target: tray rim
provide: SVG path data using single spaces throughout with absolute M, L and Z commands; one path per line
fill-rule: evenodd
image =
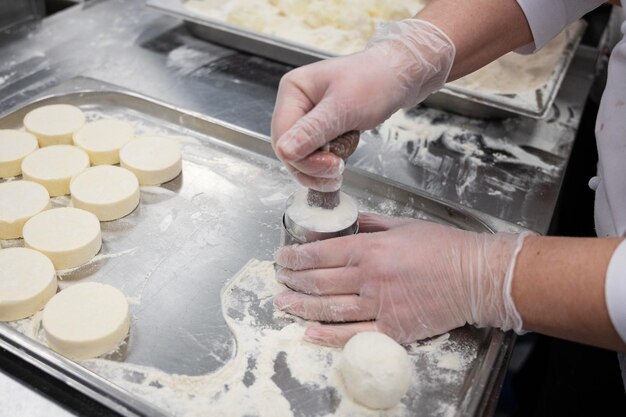
M 547 94 L 543 101 L 543 107 L 539 106 L 533 107 L 523 103 L 516 105 L 512 99 L 503 94 L 477 92 L 457 85 L 447 84 L 431 95 L 448 96 L 483 108 L 476 111 L 482 113 L 494 110 L 490 115 L 474 117 L 489 117 L 500 118 L 514 116 L 524 116 L 539 120 L 546 117 L 555 101 L 561 86 L 582 39 L 587 24 L 584 20 L 579 20 L 572 39 L 568 42 L 564 51 L 547 84 L 527 94 Z M 300 66 L 303 62 L 310 63 L 320 60 L 340 56 L 326 51 L 287 40 L 271 35 L 255 31 L 215 19 L 201 16 L 184 7 L 184 0 L 146 0 L 146 6 L 160 12 L 183 20 L 193 33 L 197 33 L 196 28 L 203 30 L 219 31 L 252 42 L 280 49 L 284 53 L 297 54 L 301 63 L 297 63 L 290 59 L 283 60 L 261 53 L 256 50 L 250 53 L 257 53 L 261 56 L 265 56 L 292 66 Z M 228 44 L 226 47 L 239 48 Z M 424 103 L 428 102 L 430 98 L 425 98 Z M 203 38 L 211 43 L 209 38 Z M 244 47 L 238 47 L 245 51 Z M 542 89 L 547 86 L 546 91 Z
M 151 406 L 148 402 L 91 371 L 55 352 L 4 323 L 0 323 L 0 346 L 19 358 L 34 366 L 68 386 L 84 394 L 107 407 L 125 416 L 167 416 L 164 412 Z M 88 95 L 92 93 L 114 93 L 131 96 L 216 125 L 223 128 L 261 140 L 267 144 L 271 142 L 269 137 L 212 117 L 189 111 L 128 89 L 91 78 L 81 76 L 72 78 L 52 87 L 38 95 L 15 106 L 0 114 L 0 120 L 30 106 L 72 94 L 81 95 Z M 497 394 L 516 336 L 513 332 L 506 332 L 496 329 L 489 329 L 483 345 L 484 357 L 479 366 L 473 369 L 472 373 L 487 376 L 469 387 L 468 394 L 478 391 L 478 395 L 466 395 L 458 411 L 464 415 L 466 411 L 471 411 L 471 415 L 479 416 L 489 406 L 493 393 Z M 527 230 L 521 226 L 466 208 L 443 201 L 401 184 L 357 168 L 347 166 L 345 175 L 359 175 L 429 200 L 448 209 L 462 214 L 473 219 L 483 226 L 488 233 L 505 232 L 519 232 Z M 499 367 L 499 373 L 489 372 L 495 367 Z

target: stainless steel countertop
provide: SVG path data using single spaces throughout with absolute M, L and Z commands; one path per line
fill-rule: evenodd
M 271 61 L 240 53 L 194 38 L 179 21 L 145 8 L 142 0 L 92 0 L 35 23 L 0 33 L 0 115 L 45 90 L 75 76 L 90 77 L 128 88 L 185 109 L 205 114 L 268 135 L 278 81 L 289 67 Z M 514 117 L 503 121 L 478 121 L 423 108 L 409 112 L 408 116 L 364 136 L 363 144 L 348 163 L 361 167 L 455 203 L 459 203 L 543 233 L 548 230 L 585 101 L 593 79 L 594 51 L 581 49 L 575 58 L 550 116 L 542 121 Z M 0 373 L 0 403 L 10 398 L 26 405 L 22 415 L 40 415 L 35 392 L 9 380 Z M 50 404 L 45 414 L 49 416 L 66 416 L 67 412 Z

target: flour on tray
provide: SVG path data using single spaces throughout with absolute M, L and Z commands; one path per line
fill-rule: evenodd
M 415 373 L 409 392 L 401 404 L 391 410 L 375 411 L 362 407 L 351 400 L 345 391 L 337 366 L 340 350 L 321 347 L 303 341 L 303 335 L 308 323 L 275 310 L 272 303 L 273 296 L 285 289 L 275 280 L 274 263 L 265 261 L 252 260 L 225 288 L 222 295 L 222 312 L 237 341 L 237 350 L 232 359 L 216 372 L 205 376 L 190 376 L 170 374 L 157 369 L 108 359 L 121 354 L 117 351 L 101 358 L 81 361 L 80 364 L 166 413 L 178 416 L 313 416 L 335 415 L 340 416 L 409 416 L 414 409 L 421 409 L 420 402 L 430 400 L 425 392 L 434 390 L 449 381 L 459 382 L 476 356 L 476 349 L 452 341 L 448 334 L 407 346 L 412 363 L 423 371 Z M 39 329 L 40 314 L 29 319 L 10 323 L 12 328 L 43 343 Z M 429 409 L 429 415 L 450 415 L 460 404 L 442 400 Z M 124 351 L 122 346 L 115 349 Z

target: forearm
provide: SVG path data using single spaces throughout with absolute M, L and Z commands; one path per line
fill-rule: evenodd
M 618 351 L 626 351 L 626 345 L 621 339 L 612 325 L 607 309 L 605 297 L 605 279 L 608 265 L 612 255 L 621 240 L 617 238 L 590 238 L 528 237 L 517 261 L 512 290 L 513 299 L 523 321 L 525 330 L 536 332 Z
M 448 81 L 454 80 L 470 73 L 480 68 L 504 54 L 530 43 L 534 40 L 531 31 L 525 16 L 516 0 L 475 0 L 469 1 L 447 0 L 433 0 L 415 16 L 430 22 L 447 34 L 456 47 L 456 57 Z

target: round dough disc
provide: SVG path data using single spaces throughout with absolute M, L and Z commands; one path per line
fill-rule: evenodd
M 70 190 L 69 187 L 71 178 L 77 175 L 89 167 L 89 157 L 84 151 L 74 146 L 66 145 L 57 145 L 39 149 L 25 158 L 22 163 L 22 168 L 23 178 L 29 180 L 37 182 L 44 186 L 48 191 L 51 197 L 69 194 Z
M 352 337 L 344 347 L 340 368 L 347 391 L 355 401 L 373 409 L 385 409 L 395 407 L 407 392 L 410 385 L 412 374 L 412 364 L 405 349 L 391 338 L 382 333 L 374 332 L 363 332 Z
M 46 305 L 43 312 L 42 324 L 48 344 L 55 351 L 67 357 L 74 359 L 87 359 L 96 357 L 109 352 L 125 339 L 130 327 L 129 306 L 124 294 L 112 286 L 93 282 L 76 284 L 56 294 Z
M 23 180 L 4 183 L 0 183 L 0 239 L 17 239 L 23 236 L 22 232 L 24 224 L 32 217 L 49 208 L 49 197 L 48 192 L 42 185 L 29 181 Z
M 141 185 L 159 185 L 173 179 L 179 175 L 182 170 L 182 157 L 179 144 L 174 140 L 169 138 L 156 136 L 144 136 L 133 140 L 123 147 L 120 153 L 120 162 L 121 166 L 130 170 L 136 175 Z
M 108 221 L 118 219 L 127 215 L 135 209 L 139 203 L 140 197 L 139 183 L 134 174 L 126 169 L 115 166 L 101 165 L 102 166 L 91 167 L 72 179 L 70 188 L 73 207 L 89 211 L 97 216 L 100 221 Z
M 93 165 L 112 164 L 119 164 L 119 155 L 120 149 L 130 141 L 134 136 L 134 126 L 124 121 L 112 120 L 99 120 L 86 124 L 74 134 L 73 139 L 75 145 L 87 152 Z
M 57 288 L 57 277 L 51 261 L 44 255 L 34 250 L 23 248 L 9 248 L 0 250 L 0 321 L 8 321 L 19 320 L 31 316 L 41 309 L 56 292 Z
M 80 209 L 67 207 L 48 210 L 35 216 L 25 223 L 23 231 L 24 240 L 27 247 L 40 251 L 49 257 L 57 270 L 72 268 L 87 263 L 99 252 L 102 243 L 101 236 L 100 223 L 95 215 Z
M 82 111 L 77 107 L 71 105 L 61 104 L 54 104 L 40 107 L 29 112 L 24 118 L 23 123 L 26 130 L 36 136 L 41 147 L 62 144 L 72 144 L 72 135 L 85 124 L 85 117 Z
M 2 129 L 0 132 L 0 178 L 9 178 L 21 175 L 21 164 L 23 159 L 38 148 L 37 138 L 30 133 L 14 130 Z

